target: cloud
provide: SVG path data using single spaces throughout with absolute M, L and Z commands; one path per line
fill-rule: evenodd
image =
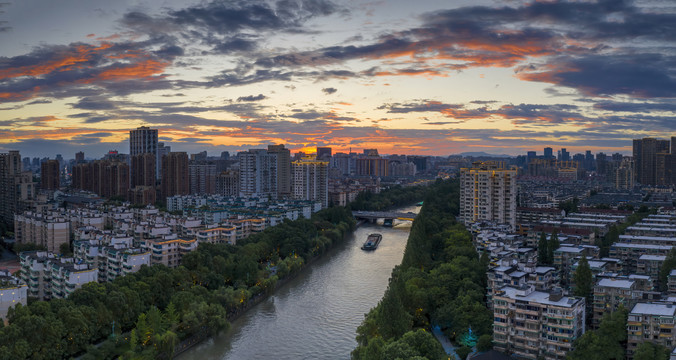
M 241 102 L 242 101 L 250 102 L 255 101 L 259 101 L 263 100 L 267 98 L 265 95 L 261 94 L 257 95 L 255 95 L 243 96 L 238 98 L 237 101 Z
M 323 88 L 322 91 L 323 92 L 327 95 L 333 94 L 334 93 L 338 90 L 332 87 L 328 87 L 330 88 Z

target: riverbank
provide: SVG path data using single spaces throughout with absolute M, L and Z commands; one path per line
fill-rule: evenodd
M 252 358 L 261 359 L 296 359 L 301 358 L 346 359 L 356 344 L 354 334 L 365 313 L 378 302 L 386 289 L 391 269 L 400 264 L 410 228 L 405 224 L 396 228 L 386 228 L 364 222 L 348 237 L 321 256 L 308 263 L 301 272 L 290 278 L 271 295 L 263 299 L 233 320 L 230 329 L 191 347 L 180 356 L 179 360 Z M 366 237 L 373 232 L 383 233 L 383 241 L 375 252 L 365 252 L 359 248 Z

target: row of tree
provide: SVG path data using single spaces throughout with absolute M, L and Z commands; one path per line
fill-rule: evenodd
M 410 205 L 423 199 L 428 190 L 424 185 L 404 187 L 399 185 L 388 188 L 377 194 L 370 192 L 362 192 L 357 197 L 350 205 L 351 210 L 372 211 L 377 211 L 386 210 L 394 207 Z
M 242 240 L 236 246 L 223 244 L 201 244 L 197 250 L 184 256 L 180 267 L 173 269 L 162 266 L 143 267 L 136 273 L 120 277 L 109 283 L 90 283 L 77 290 L 67 299 L 30 302 L 28 306 L 18 305 L 9 311 L 7 327 L 0 321 L 0 359 L 61 359 L 86 353 L 84 358 L 97 359 L 170 357 L 182 340 L 212 334 L 228 326 L 227 316 L 243 310 L 249 301 L 273 289 L 277 280 L 297 271 L 311 258 L 321 254 L 353 230 L 355 223 L 350 211 L 341 207 L 333 207 L 314 214 L 312 218 L 288 221 Z
M 394 269 L 386 292 L 378 305 L 370 311 L 357 331 L 358 346 L 352 353 L 353 359 L 381 359 L 412 358 L 443 359 L 447 357 L 441 346 L 429 331 L 432 326 L 438 326 L 453 340 L 458 340 L 471 329 L 479 337 L 482 348 L 491 348 L 492 314 L 486 307 L 484 300 L 488 257 L 480 258 L 472 243 L 470 234 L 455 218 L 459 208 L 459 183 L 455 180 L 437 182 L 430 187 L 422 208 L 413 224 L 401 265 Z M 468 347 L 460 347 L 457 353 L 466 355 L 470 351 Z

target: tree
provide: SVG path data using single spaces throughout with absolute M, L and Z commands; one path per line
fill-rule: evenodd
M 592 293 L 592 272 L 590 268 L 589 264 L 585 256 L 582 256 L 578 262 L 578 266 L 573 277 L 573 281 L 575 286 L 573 295 L 583 297 L 588 300 Z
M 547 257 L 548 251 L 548 247 L 547 240 L 545 232 L 541 232 L 540 237 L 538 244 L 538 262 L 543 265 L 550 264 Z
M 477 344 L 477 350 L 481 352 L 484 352 L 492 349 L 493 345 L 491 336 L 487 334 L 484 334 L 479 337 Z
M 633 358 L 635 360 L 668 360 L 670 356 L 670 350 L 661 345 L 652 343 L 652 342 L 647 341 L 638 345 L 637 349 L 634 353 Z
M 666 291 L 668 283 L 668 277 L 672 269 L 676 269 L 676 248 L 672 248 L 670 252 L 667 256 L 665 260 L 662 264 L 659 274 L 659 282 L 658 286 L 660 291 Z
M 467 359 L 467 356 L 472 352 L 472 348 L 471 348 L 467 346 L 461 346 L 457 348 L 456 349 L 456 353 L 461 360 L 463 360 Z
M 549 264 L 552 264 L 554 260 L 554 253 L 560 246 L 557 233 L 555 230 L 551 235 L 547 245 L 547 258 L 549 262 Z

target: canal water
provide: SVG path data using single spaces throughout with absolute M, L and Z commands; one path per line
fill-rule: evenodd
M 237 360 L 242 359 L 350 359 L 350 353 L 356 346 L 356 330 L 367 312 L 379 302 L 385 292 L 392 269 L 401 263 L 411 223 L 395 223 L 395 227 L 387 228 L 373 224 L 363 224 L 343 243 L 338 245 L 303 271 L 300 275 L 276 291 L 274 295 L 254 307 L 232 323 L 230 329 L 196 346 L 176 358 L 182 360 L 227 359 Z M 376 251 L 367 252 L 359 249 L 369 233 L 380 232 L 384 237 Z M 407 207 L 397 210 L 418 212 L 418 207 Z

